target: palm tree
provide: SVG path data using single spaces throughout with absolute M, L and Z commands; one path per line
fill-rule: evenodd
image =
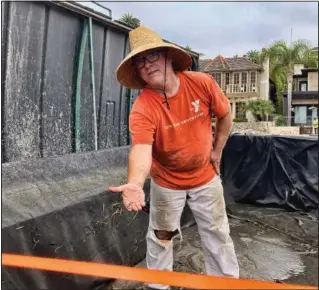
M 275 95 L 276 100 L 272 100 L 275 105 L 276 110 L 278 114 L 282 114 L 282 95 L 279 93 L 285 90 L 286 78 L 286 77 L 282 72 L 278 72 L 275 70 L 271 70 L 270 73 L 270 79 L 273 83 L 275 85 L 276 91 L 276 97 Z M 262 66 L 266 56 L 265 52 L 263 52 L 263 50 L 259 51 L 255 49 L 256 50 L 251 50 L 246 53 L 247 58 L 251 61 L 261 66 Z
M 246 54 L 248 59 L 257 64 L 261 64 L 261 60 L 260 53 L 258 50 L 251 50 L 246 53 L 248 54 Z
M 121 16 L 121 17 L 118 21 L 123 23 L 132 28 L 136 28 L 140 26 L 141 24 L 140 20 L 131 13 L 126 13 Z
M 272 102 L 268 100 L 259 99 L 257 100 L 248 101 L 243 109 L 243 113 L 250 111 L 251 113 L 254 117 L 256 121 L 262 121 L 264 118 L 273 114 L 275 110 L 274 106 Z
M 275 83 L 280 85 L 282 89 L 287 87 L 288 115 L 288 126 L 292 125 L 291 124 L 291 109 L 292 87 L 292 82 L 295 64 L 303 64 L 307 67 L 317 67 L 318 60 L 318 56 L 306 41 L 302 40 L 298 40 L 289 45 L 291 46 L 287 45 L 285 41 L 277 41 L 272 44 L 269 48 L 262 51 L 260 56 L 262 61 L 268 56 L 270 60 L 270 76 Z

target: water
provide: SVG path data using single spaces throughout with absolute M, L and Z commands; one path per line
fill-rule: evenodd
M 284 280 L 300 274 L 304 272 L 305 268 L 299 254 L 295 251 L 289 248 L 289 245 L 277 238 L 272 238 L 256 236 L 252 238 L 247 236 L 239 238 L 243 245 L 243 253 L 254 265 L 260 277 L 265 280 Z

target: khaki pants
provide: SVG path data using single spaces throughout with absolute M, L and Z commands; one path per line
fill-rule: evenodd
M 149 269 L 165 270 L 169 271 L 173 271 L 173 244 L 172 240 L 168 242 L 159 240 L 156 236 L 154 230 L 174 231 L 178 231 L 181 238 L 180 221 L 187 195 L 190 198 L 186 200 L 195 218 L 202 244 L 206 271 L 208 275 L 234 277 L 239 278 L 239 267 L 232 240 L 229 234 L 229 226 L 224 199 L 223 188 L 220 177 L 216 176 L 212 181 L 203 186 L 189 190 L 173 190 L 164 188 L 151 181 L 150 202 L 150 218 L 149 227 L 147 235 L 147 247 L 146 262 Z M 160 289 L 169 289 L 168 285 L 148 284 L 149 287 Z

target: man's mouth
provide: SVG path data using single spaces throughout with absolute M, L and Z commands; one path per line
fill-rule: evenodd
M 157 70 L 155 70 L 147 74 L 149 75 L 149 76 L 154 74 L 155 73 L 159 71 Z

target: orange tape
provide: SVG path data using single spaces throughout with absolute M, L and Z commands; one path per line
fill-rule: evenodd
M 239 279 L 192 274 L 177 272 L 172 272 L 155 270 L 151 270 L 144 268 L 138 268 L 97 263 L 74 261 L 61 259 L 47 258 L 9 254 L 2 254 L 2 265 L 6 266 L 24 268 L 29 268 L 39 270 L 60 272 L 73 274 L 116 279 L 168 285 L 179 287 L 198 289 L 319 289 L 315 287 L 298 285 L 282 284 L 271 282 L 260 281 L 244 279 Z

